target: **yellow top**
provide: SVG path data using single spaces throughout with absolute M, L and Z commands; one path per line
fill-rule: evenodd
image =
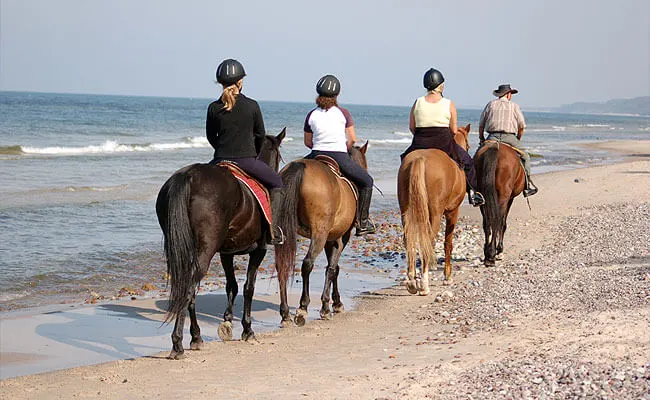
M 424 96 L 417 99 L 414 109 L 415 126 L 423 128 L 426 127 L 449 127 L 451 117 L 450 106 L 451 102 L 449 99 L 443 98 L 435 103 L 427 102 Z

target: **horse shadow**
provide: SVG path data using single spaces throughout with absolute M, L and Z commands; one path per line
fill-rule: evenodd
M 156 300 L 151 307 L 143 307 L 139 301 L 132 305 L 123 303 L 109 303 L 91 307 L 52 312 L 47 314 L 62 318 L 61 321 L 39 324 L 35 330 L 37 335 L 78 350 L 85 350 L 94 354 L 90 358 L 106 360 L 127 359 L 151 355 L 169 349 L 171 342 L 169 338 L 174 324 L 164 324 L 168 300 Z M 203 338 L 206 342 L 219 340 L 216 335 L 217 325 L 223 321 L 222 315 L 227 303 L 227 294 L 204 294 L 196 297 L 196 307 L 197 319 L 204 324 Z M 254 300 L 252 311 L 277 310 L 277 304 L 262 300 Z M 268 330 L 279 326 L 276 320 L 274 326 L 270 320 L 258 319 L 252 317 L 253 326 L 262 325 Z M 243 296 L 238 296 L 234 313 L 236 320 L 241 320 Z M 66 350 L 72 357 L 77 357 L 78 353 Z M 184 329 L 189 331 L 189 319 Z

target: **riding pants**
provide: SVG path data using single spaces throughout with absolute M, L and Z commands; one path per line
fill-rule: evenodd
M 248 157 L 244 158 L 214 158 L 209 164 L 215 164 L 222 161 L 230 161 L 235 163 L 244 171 L 252 177 L 260 181 L 266 188 L 270 190 L 283 187 L 283 182 L 279 174 L 275 171 L 266 163 L 253 157 Z
M 304 158 L 312 159 L 319 155 L 325 155 L 331 157 L 337 162 L 342 173 L 360 188 L 372 187 L 374 183 L 373 179 L 366 170 L 353 160 L 347 152 L 325 151 L 313 150 Z
M 495 132 L 493 133 L 489 133 L 487 140 L 491 140 L 498 141 L 505 143 L 522 151 L 524 153 L 520 155 L 521 160 L 522 158 L 524 168 L 528 177 L 531 173 L 530 161 L 530 157 L 527 151 L 521 146 L 521 142 L 514 133 L 509 133 Z

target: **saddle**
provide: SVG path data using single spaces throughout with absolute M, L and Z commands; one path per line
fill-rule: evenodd
M 337 162 L 333 158 L 326 155 L 318 155 L 313 159 L 326 165 L 330 170 L 332 172 L 340 179 L 347 183 L 351 188 L 355 198 L 355 200 L 358 200 L 358 191 L 355 185 L 346 177 L 341 173 L 340 168 Z
M 265 187 L 239 167 L 236 163 L 229 161 L 221 161 L 215 165 L 228 169 L 236 179 L 249 189 L 257 201 L 267 222 L 270 224 L 272 223 L 272 217 L 269 192 Z
M 521 156 L 522 156 L 526 153 L 525 152 L 507 143 L 496 140 L 491 140 L 493 139 L 489 140 L 485 140 L 485 143 L 495 143 L 499 145 L 504 145 L 509 147 L 519 154 Z

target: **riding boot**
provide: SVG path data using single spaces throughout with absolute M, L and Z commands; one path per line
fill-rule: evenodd
M 369 209 L 371 200 L 372 192 L 372 187 L 365 187 L 359 189 L 359 196 L 357 206 L 357 214 L 356 223 L 357 227 L 356 232 L 356 236 L 362 236 L 366 234 L 371 234 L 375 233 L 375 228 L 373 223 L 369 219 Z
M 270 240 L 267 242 L 272 245 L 280 245 L 284 243 L 285 236 L 281 228 L 277 223 L 280 212 L 282 205 L 282 201 L 284 197 L 284 190 L 281 188 L 275 188 L 270 190 L 270 197 L 272 212 L 272 222 L 270 232 Z
M 538 189 L 534 184 L 530 178 L 530 177 L 527 173 L 526 176 L 526 187 L 523 191 L 523 193 L 524 197 L 528 197 L 533 195 L 537 193 Z
M 477 207 L 481 206 L 485 204 L 485 200 L 483 196 L 480 192 L 474 190 L 471 185 L 467 182 L 466 187 L 466 188 L 468 196 L 468 200 L 469 202 L 472 206 Z

